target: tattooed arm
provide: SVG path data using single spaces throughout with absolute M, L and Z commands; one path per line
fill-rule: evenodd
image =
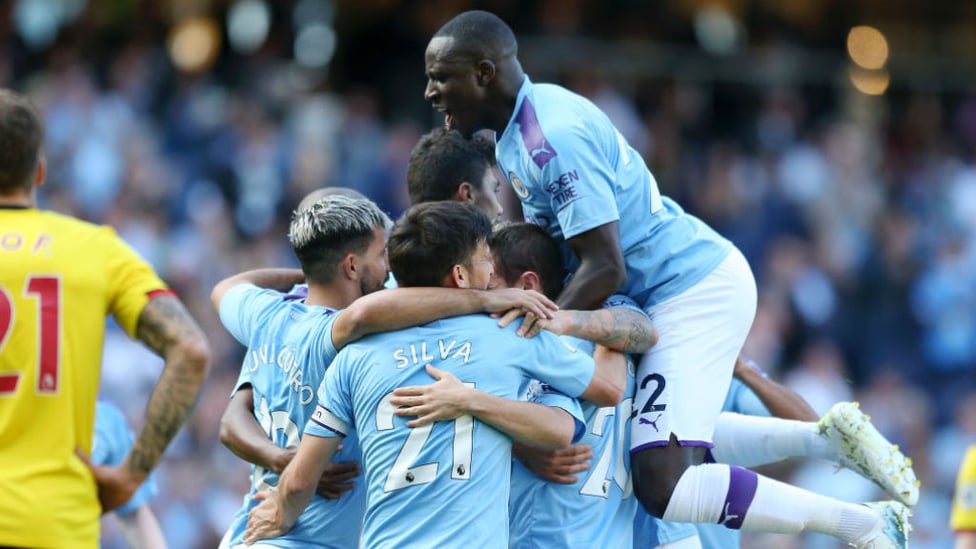
M 537 322 L 538 327 L 546 329 L 560 335 L 568 335 L 584 339 L 623 353 L 643 353 L 650 349 L 657 341 L 658 335 L 649 318 L 641 312 L 626 308 L 617 308 L 613 307 L 594 311 L 572 310 L 560 310 L 555 312 L 553 320 Z
M 104 512 L 112 510 L 127 501 L 159 461 L 166 447 L 186 420 L 196 399 L 207 372 L 209 360 L 209 348 L 203 333 L 179 299 L 170 295 L 162 295 L 149 301 L 140 314 L 136 332 L 137 338 L 165 359 L 165 366 L 149 400 L 144 425 L 126 459 L 119 467 L 92 466 L 93 473 L 99 485 L 99 495 Z

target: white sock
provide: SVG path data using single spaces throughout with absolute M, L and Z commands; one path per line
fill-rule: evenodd
M 762 476 L 743 468 L 716 463 L 689 467 L 679 480 L 662 519 L 670 521 L 723 524 L 728 527 L 746 530 L 791 534 L 807 531 L 831 535 L 845 542 L 859 541 L 872 533 L 880 519 L 870 508 L 829 498 Z
M 723 412 L 719 416 L 713 437 L 714 447 L 711 452 L 717 462 L 750 467 L 778 462 L 791 457 L 810 457 L 835 460 L 833 451 L 828 440 L 818 434 L 815 423 L 768 417 L 762 417 Z

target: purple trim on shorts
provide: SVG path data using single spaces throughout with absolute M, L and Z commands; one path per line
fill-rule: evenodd
M 631 449 L 630 452 L 632 454 L 648 448 L 666 446 L 669 444 L 669 440 L 661 440 L 642 444 Z M 679 440 L 677 445 L 682 446 L 703 447 L 707 449 L 712 449 L 715 445 L 711 442 L 694 440 L 690 441 Z
M 730 475 L 729 486 L 723 510 L 718 522 L 731 529 L 740 529 L 757 491 L 758 477 L 757 473 L 737 466 L 730 466 Z
M 531 102 L 525 97 L 514 120 L 518 123 L 523 143 L 534 163 L 541 169 L 557 154 L 552 146 L 546 139 L 537 118 L 537 114 Z

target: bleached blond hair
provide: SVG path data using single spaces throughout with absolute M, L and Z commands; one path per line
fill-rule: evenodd
M 327 196 L 307 207 L 293 212 L 288 236 L 307 279 L 312 282 L 327 283 L 333 281 L 339 262 L 349 253 L 362 254 L 374 239 L 374 229 L 380 228 L 388 232 L 393 222 L 375 203 L 368 199 L 335 194 Z

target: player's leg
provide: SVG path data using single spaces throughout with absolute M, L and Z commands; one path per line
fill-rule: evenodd
M 705 278 L 676 297 L 647 309 L 659 334 L 658 343 L 643 357 L 638 367 L 634 417 L 631 423 L 631 462 L 636 494 L 643 507 L 653 516 L 662 517 L 683 474 L 690 467 L 703 463 L 706 450 L 712 446 L 712 436 L 731 381 L 735 362 L 750 328 L 756 307 L 756 288 L 748 264 L 738 250 L 733 250 L 728 257 Z
M 897 547 L 888 526 L 907 528 L 907 511 L 897 503 L 881 509 L 834 500 L 764 477 L 741 467 L 720 464 L 703 464 L 704 451 L 692 449 L 711 447 L 711 438 L 731 377 L 732 367 L 750 327 L 756 298 L 751 272 L 741 254 L 735 251 L 712 273 L 684 294 L 649 311 L 661 336 L 658 345 L 643 358 L 638 373 L 638 394 L 635 404 L 636 417 L 632 423 L 632 467 L 637 498 L 649 513 L 669 521 L 722 524 L 728 527 L 782 533 L 821 532 L 859 546 L 876 539 L 881 547 Z
M 828 460 L 857 472 L 875 483 L 903 504 L 914 505 L 918 500 L 918 482 L 909 460 L 872 425 L 869 418 L 859 410 L 856 403 L 842 402 L 837 404 L 818 422 L 805 422 L 766 417 L 749 416 L 723 412 L 719 417 L 714 436 L 712 453 L 718 462 L 750 467 L 773 463 L 792 457 L 808 457 Z

